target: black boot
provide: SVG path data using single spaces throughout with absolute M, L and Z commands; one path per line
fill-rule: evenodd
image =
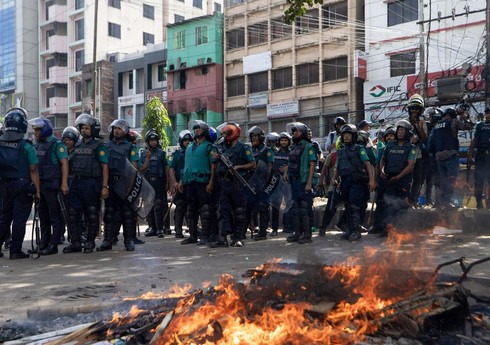
M 65 254 L 69 253 L 82 252 L 82 248 L 81 243 L 74 240 L 72 240 L 72 243 L 63 249 L 63 253 Z

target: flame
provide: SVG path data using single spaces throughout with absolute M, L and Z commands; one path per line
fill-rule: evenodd
M 192 285 L 187 282 L 184 286 L 180 286 L 176 284 L 169 289 L 163 292 L 148 292 L 138 297 L 134 298 L 126 298 L 123 300 L 143 300 L 152 299 L 175 298 L 180 298 L 185 296 L 189 294 L 192 289 Z M 205 285 L 210 285 L 206 281 Z

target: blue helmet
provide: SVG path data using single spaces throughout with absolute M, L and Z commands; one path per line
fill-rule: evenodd
M 41 129 L 41 136 L 42 138 L 46 138 L 52 135 L 53 133 L 53 126 L 50 120 L 41 118 L 40 117 L 36 117 L 28 121 L 28 122 L 34 130 L 35 129 Z
M 28 126 L 27 118 L 27 114 L 25 110 L 21 108 L 12 108 L 6 113 L 4 120 L 4 132 L 5 132 L 2 136 L 2 140 L 9 141 L 13 141 L 22 139 L 27 131 L 27 124 Z
M 211 138 L 213 143 L 216 142 L 218 137 L 216 129 L 214 127 L 210 127 L 209 130 L 209 134 Z

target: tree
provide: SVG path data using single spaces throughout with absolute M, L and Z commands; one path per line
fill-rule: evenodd
M 307 10 L 306 5 L 312 7 L 316 4 L 323 4 L 323 0 L 286 0 L 290 7 L 285 10 L 284 18 L 285 22 L 289 24 L 293 23 L 296 18 L 305 14 Z
M 168 115 L 168 113 L 160 99 L 157 97 L 153 97 L 146 105 L 146 110 L 145 115 L 143 119 L 143 137 L 145 137 L 147 132 L 151 129 L 155 129 L 160 137 L 160 143 L 163 149 L 170 145 L 170 141 L 166 132 L 166 128 L 171 128 L 171 121 Z

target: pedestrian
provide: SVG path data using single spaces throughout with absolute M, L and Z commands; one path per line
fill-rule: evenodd
M 168 162 L 166 156 L 166 152 L 161 148 L 159 135 L 155 129 L 150 129 L 145 136 L 146 150 L 142 158 L 142 164 L 140 170 L 153 188 L 155 192 L 155 200 L 152 209 L 148 215 L 147 220 L 151 230 L 144 235 L 147 236 L 157 236 L 163 238 L 166 230 L 164 222 L 164 218 L 167 212 L 168 208 L 167 192 L 169 189 L 169 180 L 168 176 L 169 172 Z
M 109 126 L 110 135 L 109 140 L 106 144 L 108 154 L 109 168 L 109 195 L 105 202 L 104 219 L 104 239 L 97 249 L 99 251 L 111 250 L 113 241 L 120 229 L 115 229 L 114 224 L 118 221 L 115 217 L 117 212 L 122 220 L 124 243 L 126 251 L 135 251 L 135 245 L 137 215 L 131 208 L 130 204 L 115 192 L 114 188 L 117 183 L 125 172 L 126 161 L 128 160 L 135 169 L 139 168 L 141 163 L 137 152 L 136 145 L 132 143 L 129 123 L 123 119 L 116 119 Z
M 71 235 L 71 244 L 63 249 L 63 253 L 72 253 L 77 252 L 92 253 L 95 248 L 95 238 L 100 226 L 100 212 L 101 204 L 100 199 L 106 199 L 109 195 L 108 172 L 108 159 L 107 150 L 103 142 L 99 139 L 100 127 L 100 122 L 94 117 L 88 114 L 80 114 L 75 121 L 75 125 L 78 129 L 82 138 L 76 143 L 74 151 L 70 157 L 69 162 L 69 173 L 71 176 L 71 183 L 69 187 L 68 200 L 68 214 L 70 223 Z M 87 229 L 87 239 L 82 249 L 82 220 L 84 221 L 84 225 Z
M 400 220 L 405 214 L 410 204 L 409 197 L 413 168 L 415 163 L 416 151 L 415 147 L 410 141 L 413 134 L 413 126 L 406 120 L 400 120 L 395 124 L 396 132 L 396 139 L 388 142 L 384 150 L 380 163 L 380 179 L 378 179 L 383 196 L 383 213 L 380 220 L 380 232 L 377 236 L 381 238 L 388 236 L 388 226 L 394 226 L 396 221 Z
M 205 122 L 201 120 L 190 120 L 187 127 L 194 132 L 193 141 L 187 147 L 185 153 L 185 164 L 182 173 L 182 178 L 177 189 L 181 192 L 186 185 L 186 195 L 188 203 L 187 214 L 188 227 L 190 236 L 181 241 L 182 245 L 196 243 L 199 245 L 207 245 L 210 241 L 211 227 L 211 219 L 215 213 L 213 201 L 213 193 L 215 178 L 215 156 L 217 152 L 216 147 L 212 144 L 212 140 L 209 133 L 209 125 Z M 197 226 L 199 215 L 201 219 L 202 231 L 199 239 Z
M 466 118 L 458 119 L 456 110 L 452 108 L 448 108 L 444 110 L 443 117 L 434 127 L 430 144 L 430 148 L 435 156 L 439 172 L 440 182 L 440 207 L 444 209 L 456 206 L 450 203 L 454 191 L 454 187 L 459 171 L 459 147 L 458 130 L 470 130 L 475 126 Z
M 232 239 L 230 245 L 233 247 L 243 247 L 242 236 L 242 231 L 246 225 L 247 187 L 243 184 L 241 180 L 245 181 L 251 170 L 255 169 L 256 163 L 252 153 L 252 149 L 247 145 L 239 141 L 241 130 L 237 124 L 225 122 L 216 128 L 221 132 L 222 140 L 222 150 L 219 154 L 232 166 L 228 167 L 223 161 L 219 163 L 218 171 L 221 182 L 221 189 L 219 202 L 220 212 L 220 218 L 219 240 L 210 247 L 228 247 L 227 235 L 231 235 Z M 231 170 L 232 169 L 243 178 L 238 178 Z
M 293 234 L 287 238 L 287 242 L 296 242 L 303 244 L 312 242 L 312 232 L 309 213 L 313 203 L 313 193 L 312 189 L 313 183 L 313 176 L 315 172 L 317 157 L 316 151 L 313 145 L 308 139 L 308 127 L 300 122 L 293 122 L 286 125 L 287 132 L 291 133 L 293 141 L 293 146 L 289 156 L 287 174 L 285 174 L 285 179 L 290 182 L 293 202 L 291 219 Z
M 341 128 L 346 124 L 346 122 L 344 118 L 339 116 L 335 118 L 334 123 L 334 131 L 332 131 L 328 134 L 325 145 L 325 149 L 327 153 L 332 153 L 336 152 L 336 146 L 339 136 Z
M 29 258 L 30 255 L 22 251 L 22 246 L 25 235 L 26 224 L 32 208 L 33 196 L 37 203 L 40 198 L 40 185 L 38 169 L 38 160 L 35 149 L 31 142 L 23 139 L 28 127 L 26 110 L 19 108 L 12 108 L 6 114 L 4 120 L 5 133 L 0 137 L 0 193 L 2 201 L 0 219 L 0 248 L 11 233 L 9 259 L 20 259 Z M 0 249 L 0 257 L 4 256 Z
M 37 117 L 28 121 L 31 126 L 34 130 L 34 136 L 36 141 L 35 146 L 39 164 L 38 168 L 40 177 L 41 195 L 39 202 L 39 214 L 41 237 L 39 245 L 40 255 L 46 255 L 57 254 L 60 241 L 64 233 L 64 223 L 58 198 L 63 197 L 68 194 L 68 176 L 69 172 L 67 148 L 62 141 L 56 138 L 53 134 L 53 127 L 50 120 Z
M 369 196 L 369 191 L 375 191 L 376 185 L 373 169 L 366 150 L 363 146 L 357 145 L 358 133 L 356 126 L 347 123 L 341 130 L 341 140 L 343 144 L 343 148 L 337 152 L 337 166 L 332 181 L 333 184 L 339 184 L 338 178 L 340 177 L 340 188 L 345 207 L 345 211 L 347 215 L 347 230 L 341 237 L 353 243 L 361 238 L 360 227 L 362 219 L 361 218 L 362 213 L 361 208 L 365 206 L 365 202 Z
M 282 176 L 287 172 L 287 168 L 290 150 L 291 142 L 291 136 L 286 132 L 281 132 L 278 136 L 278 144 L 277 148 L 274 152 L 274 161 L 273 170 L 278 173 Z M 278 208 L 272 207 L 272 217 L 271 221 L 272 229 L 270 236 L 275 237 L 278 233 L 279 223 L 279 219 L 280 213 Z M 282 224 L 283 228 L 283 232 L 288 233 L 290 232 L 289 227 L 290 221 L 289 216 L 291 211 L 287 211 L 287 212 L 283 214 L 283 219 Z
M 475 127 L 474 134 L 468 152 L 468 158 L 471 162 L 474 158 L 475 164 L 474 190 L 476 201 L 476 207 L 479 209 L 483 208 L 482 198 L 485 198 L 484 188 L 486 183 L 488 189 L 490 186 L 490 107 L 486 107 L 484 114 L 485 116 L 484 121 L 478 122 Z M 490 210 L 490 195 L 486 195 L 486 208 Z M 474 154 L 476 150 L 476 156 Z

